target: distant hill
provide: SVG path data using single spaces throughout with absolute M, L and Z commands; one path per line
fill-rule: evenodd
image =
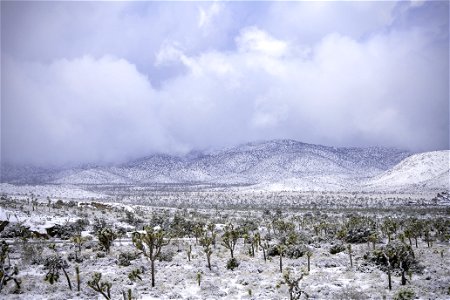
M 405 159 L 392 168 L 370 179 L 366 182 L 367 187 L 382 189 L 380 188 L 391 189 L 440 189 L 449 190 L 450 182 L 450 177 L 449 173 L 450 165 L 450 150 L 445 150 L 443 151 L 437 151 L 415 154 Z
M 157 154 L 116 166 L 87 166 L 62 170 L 35 168 L 30 167 L 20 168 L 10 166 L 2 167 L 2 182 L 17 183 L 28 183 L 79 184 L 83 185 L 100 184 L 142 184 L 165 183 L 187 183 L 191 184 L 202 183 L 219 184 L 274 185 L 279 188 L 296 189 L 329 189 L 343 188 L 373 177 L 379 176 L 412 154 L 398 149 L 376 147 L 364 148 L 340 148 L 309 144 L 291 140 L 271 140 L 269 141 L 248 143 L 235 147 L 214 151 L 198 152 L 184 156 L 174 156 L 163 154 Z

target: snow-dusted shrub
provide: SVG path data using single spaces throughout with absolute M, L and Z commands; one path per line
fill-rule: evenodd
M 303 257 L 307 252 L 307 250 L 305 246 L 301 245 L 291 245 L 287 247 L 285 254 L 285 256 L 290 258 L 292 259 L 296 259 L 300 257 Z
M 138 257 L 138 254 L 135 252 L 121 252 L 118 257 L 117 264 L 121 266 L 127 266 L 131 265 L 131 261 L 134 260 Z
M 227 262 L 226 267 L 228 270 L 232 270 L 232 271 L 238 267 L 239 266 L 239 262 L 234 258 L 230 258 Z
M 23 225 L 19 223 L 9 223 L 4 229 L 1 233 L 0 236 L 2 238 L 20 238 L 24 239 L 31 238 L 31 232 L 28 226 L 23 226 Z
M 92 225 L 93 233 L 96 234 L 108 226 L 107 222 L 103 219 L 102 218 L 98 218 L 96 217 Z
M 108 253 L 110 252 L 110 248 L 113 242 L 117 237 L 117 234 L 113 229 L 109 228 L 103 228 L 97 233 L 97 237 L 99 242 L 99 247 L 100 245 L 101 249 Z
M 158 258 L 159 261 L 163 261 L 170 262 L 172 261 L 174 256 L 175 256 L 175 252 L 171 250 L 167 249 L 169 250 L 161 251 L 161 252 Z
M 306 247 L 303 245 L 288 245 L 290 246 L 286 246 L 283 256 L 285 256 L 292 259 L 296 259 L 303 256 L 307 251 Z M 278 245 L 274 245 L 268 248 L 267 254 L 270 256 L 279 256 L 279 249 Z
M 86 222 L 82 221 L 76 221 L 78 222 L 71 223 L 64 225 L 56 224 L 52 227 L 46 228 L 47 234 L 52 237 L 55 237 L 60 238 L 66 240 L 71 238 L 75 233 L 83 231 L 86 226 Z
M 43 246 L 40 244 L 30 244 L 25 242 L 21 244 L 22 252 L 22 261 L 28 264 L 34 265 L 37 264 L 42 264 L 44 263 L 44 259 L 42 255 L 43 251 Z
M 128 275 L 128 277 L 131 281 L 135 281 L 134 282 L 138 280 L 142 281 L 142 277 L 141 276 L 143 273 L 143 268 L 139 269 L 140 268 L 135 268 L 137 269 L 133 269 Z
M 16 285 L 16 291 L 20 291 L 21 285 L 20 287 L 21 281 L 16 277 L 19 272 L 17 266 L 12 266 L 10 262 L 9 255 L 9 246 L 5 241 L 1 241 L 0 248 L 0 291 L 5 287 L 10 280 L 14 281 Z
M 346 250 L 346 247 L 344 245 L 340 244 L 335 244 L 337 245 L 333 245 L 330 249 L 330 251 L 329 249 L 330 254 L 336 254 L 342 252 Z
M 394 296 L 393 300 L 410 300 L 415 299 L 415 294 L 413 290 L 406 288 L 402 289 L 400 289 Z

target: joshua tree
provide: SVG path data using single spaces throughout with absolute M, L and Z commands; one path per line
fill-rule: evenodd
M 376 233 L 372 233 L 368 238 L 368 242 L 371 242 L 372 244 L 373 251 L 374 249 L 375 251 L 376 243 L 378 240 L 378 235 Z
M 212 236 L 207 236 L 209 235 L 205 233 L 205 234 L 200 240 L 200 244 L 201 244 L 206 255 L 208 268 L 211 270 L 211 259 L 212 251 L 211 247 L 214 239 L 215 234 Z
M 95 291 L 101 294 L 105 299 L 110 300 L 111 296 L 110 292 L 112 285 L 110 282 L 105 281 L 101 281 L 102 273 L 95 272 L 92 277 L 92 280 L 91 280 L 87 282 L 88 286 L 92 288 Z
M 348 244 L 347 248 L 349 256 L 350 262 L 350 266 L 352 269 L 353 265 L 352 252 L 352 249 L 351 244 Z
M 157 227 L 153 228 L 154 227 L 146 226 L 145 229 L 145 233 L 135 232 L 134 231 L 132 241 L 136 248 L 150 260 L 151 264 L 151 277 L 152 287 L 156 286 L 155 285 L 155 260 L 160 256 L 162 248 L 163 247 L 169 244 L 170 240 L 166 232 L 162 229 Z
M 307 251 L 306 253 L 307 259 L 307 269 L 309 273 L 310 271 L 310 259 L 313 254 L 311 251 Z
M 196 279 L 199 287 L 201 284 L 202 273 L 200 271 L 199 272 L 198 271 L 196 275 Z
M 207 232 L 209 232 L 209 234 L 212 238 L 212 243 L 214 246 L 215 248 L 216 244 L 216 227 L 214 223 L 209 223 L 207 226 Z
M 259 245 L 261 248 L 263 252 L 263 257 L 265 262 L 267 261 L 267 257 L 266 253 L 270 246 L 269 243 L 269 237 L 267 236 L 263 238 L 260 238 L 259 241 Z
M 58 255 L 54 255 L 47 258 L 44 264 L 45 267 L 48 271 L 45 277 L 45 281 L 47 281 L 51 284 L 53 284 L 58 281 L 59 277 L 59 273 L 61 269 L 62 270 L 65 276 L 70 290 L 72 290 L 72 287 L 71 282 L 66 270 L 69 266 L 67 262 L 59 256 Z
M 192 245 L 190 243 L 189 246 L 187 250 L 188 261 L 190 262 L 191 260 L 192 249 Z
M 99 243 L 102 249 L 107 253 L 111 252 L 110 251 L 110 248 L 113 242 L 117 237 L 117 233 L 115 232 L 110 228 L 103 228 L 98 232 L 97 237 L 99 241 Z
M 196 223 L 193 228 L 193 232 L 195 237 L 195 243 L 197 246 L 198 240 L 198 239 L 202 237 L 204 233 L 205 229 L 204 228 L 204 224 L 199 222 L 200 223 Z
M 301 295 L 303 294 L 308 298 L 309 296 L 305 291 L 300 289 L 299 284 L 300 282 L 303 278 L 304 274 L 302 274 L 298 277 L 296 278 L 292 276 L 292 274 L 288 268 L 283 274 L 283 279 L 282 283 L 287 284 L 289 290 L 290 300 L 296 300 L 300 299 Z
M 128 289 L 126 293 L 123 289 L 122 291 L 122 295 L 124 300 L 131 300 L 133 299 L 132 294 L 132 290 L 130 289 Z
M 128 275 L 128 278 L 132 281 L 137 281 L 139 279 L 141 281 L 142 281 L 142 277 L 140 275 L 143 273 L 142 270 L 138 269 L 136 269 L 132 270 Z
M 388 283 L 388 289 L 391 290 L 392 290 L 392 285 L 391 270 L 392 266 L 391 264 L 391 260 L 394 256 L 394 253 L 391 251 L 390 251 L 386 250 L 388 251 L 383 251 L 382 254 L 386 260 L 387 265 Z
M 77 234 L 72 237 L 72 242 L 74 243 L 75 249 L 75 261 L 77 262 L 81 262 L 81 256 L 82 246 L 85 241 L 85 238 L 82 237 L 81 234 Z
M 253 232 L 249 232 L 244 235 L 244 242 L 248 243 L 250 246 L 249 253 L 251 257 L 254 257 L 255 255 L 255 248 L 258 249 L 259 239 L 260 241 L 260 235 L 258 232 L 254 233 Z
M 80 275 L 79 266 L 76 266 L 75 269 L 76 273 L 77 287 L 77 291 L 80 292 L 81 288 L 80 289 L 81 284 Z
M 12 280 L 15 282 L 17 290 L 20 290 L 20 285 L 21 281 L 20 280 L 16 278 L 19 272 L 17 266 L 11 266 L 9 258 L 9 248 L 8 244 L 4 241 L 1 241 L 0 246 L 0 292 L 7 283 Z
M 382 225 L 382 229 L 384 233 L 388 236 L 388 243 L 390 243 L 392 234 L 396 233 L 397 232 L 398 224 L 396 221 L 389 218 L 387 220 L 386 218 Z
M 222 242 L 223 246 L 230 250 L 231 258 L 234 258 L 234 250 L 237 243 L 239 236 L 240 238 L 240 234 L 239 230 L 235 229 L 233 225 L 234 224 L 230 224 L 225 227 L 225 231 L 223 235 L 222 236 Z
M 401 284 L 404 285 L 406 284 L 407 280 L 405 275 L 411 271 L 411 267 L 417 263 L 414 256 L 411 246 L 404 243 L 391 243 L 380 249 L 373 252 L 375 262 L 383 266 L 387 267 L 386 269 L 388 276 L 388 285 L 389 289 L 392 289 L 391 277 L 392 271 L 395 268 L 399 269 L 401 274 Z
M 283 255 L 286 249 L 286 245 L 285 245 L 281 243 L 276 246 L 279 254 L 279 266 L 280 272 L 283 272 L 283 259 L 282 261 Z

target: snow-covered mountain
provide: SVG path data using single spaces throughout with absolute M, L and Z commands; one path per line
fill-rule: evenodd
M 410 153 L 395 149 L 375 147 L 367 148 L 339 148 L 308 144 L 290 140 L 273 140 L 262 142 L 254 142 L 226 149 L 206 152 L 199 152 L 181 157 L 162 154 L 157 154 L 127 163 L 115 166 L 104 166 L 76 168 L 57 171 L 51 170 L 47 173 L 41 169 L 25 169 L 22 174 L 19 169 L 9 168 L 3 169 L 2 182 L 23 183 L 34 183 L 33 180 L 42 183 L 65 184 L 140 184 L 163 183 L 202 183 L 225 184 L 275 184 L 279 186 L 285 184 L 291 188 L 299 185 L 305 188 L 327 186 L 331 188 L 344 186 L 348 186 L 350 183 L 378 175 L 388 170 L 410 155 Z
M 450 176 L 449 172 L 450 166 L 450 150 L 445 150 L 443 151 L 437 151 L 415 154 L 405 159 L 391 169 L 381 174 L 374 177 L 367 181 L 366 186 L 377 189 L 383 188 L 386 189 L 412 189 L 417 188 L 434 189 L 445 188 L 449 191 L 450 181 Z

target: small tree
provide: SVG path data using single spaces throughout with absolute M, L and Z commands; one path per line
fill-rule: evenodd
M 44 264 L 44 266 L 48 271 L 45 277 L 45 281 L 50 282 L 48 283 L 53 284 L 58 281 L 59 277 L 59 273 L 61 269 L 62 270 L 65 276 L 70 290 L 72 290 L 72 287 L 71 282 L 66 270 L 69 266 L 67 262 L 59 256 L 58 255 L 54 255 L 47 258 Z
M 95 291 L 101 294 L 105 299 L 110 300 L 111 296 L 110 292 L 112 285 L 110 282 L 105 281 L 101 281 L 102 275 L 102 273 L 96 272 L 92 275 L 92 280 L 88 281 L 87 284 L 90 287 Z
M 225 231 L 223 235 L 222 236 L 222 242 L 223 246 L 230 250 L 231 259 L 232 258 L 234 258 L 234 250 L 238 240 L 240 236 L 240 232 L 236 229 L 234 228 L 233 224 L 230 224 L 225 227 Z
M 299 283 L 303 278 L 304 274 L 301 274 L 300 277 L 294 277 L 288 268 L 283 274 L 283 279 L 282 283 L 286 284 L 288 286 L 289 294 L 289 299 L 292 300 L 296 300 L 300 299 L 301 295 L 303 294 L 308 298 L 309 296 L 305 291 L 300 289 Z
M 75 249 L 75 260 L 76 262 L 80 262 L 82 261 L 81 256 L 82 246 L 85 241 L 85 238 L 82 237 L 81 234 L 77 234 L 72 237 L 72 242 L 74 243 Z
M 281 243 L 276 246 L 279 254 L 279 266 L 280 272 L 283 272 L 283 257 L 284 253 L 286 250 L 286 245 L 285 245 Z
M 259 239 L 259 245 L 261 248 L 263 252 L 263 256 L 265 263 L 267 260 L 267 250 L 268 250 L 270 246 L 269 241 L 270 240 L 268 236 Z
M 349 256 L 350 263 L 350 267 L 353 268 L 353 265 L 352 252 L 353 254 L 351 244 L 348 244 L 347 248 Z
M 152 287 L 156 286 L 155 285 L 155 261 L 160 255 L 163 247 L 169 244 L 170 240 L 165 231 L 158 227 L 154 228 L 146 225 L 145 229 L 145 233 L 135 232 L 133 234 L 132 241 L 136 248 L 141 251 L 141 253 L 149 259 L 151 263 L 151 279 Z
M 99 241 L 99 243 L 102 249 L 107 253 L 111 252 L 110 251 L 110 248 L 113 242 L 117 237 L 117 233 L 115 232 L 110 228 L 103 228 L 98 232 L 97 237 Z
M 407 273 L 412 270 L 412 267 L 418 268 L 419 267 L 416 260 L 415 261 L 414 253 L 411 246 L 404 243 L 397 242 L 386 245 L 378 250 L 373 251 L 373 255 L 372 260 L 377 264 L 381 266 L 387 272 L 388 276 L 388 288 L 392 290 L 392 281 L 391 276 L 393 268 L 400 270 L 401 276 L 401 284 L 405 285 L 407 281 L 406 276 Z
M 200 240 L 200 244 L 203 248 L 204 253 L 205 252 L 207 260 L 207 265 L 209 269 L 210 271 L 211 269 L 211 261 L 212 249 L 211 247 L 213 243 L 214 237 L 210 236 L 207 235 L 209 234 L 205 234 Z

